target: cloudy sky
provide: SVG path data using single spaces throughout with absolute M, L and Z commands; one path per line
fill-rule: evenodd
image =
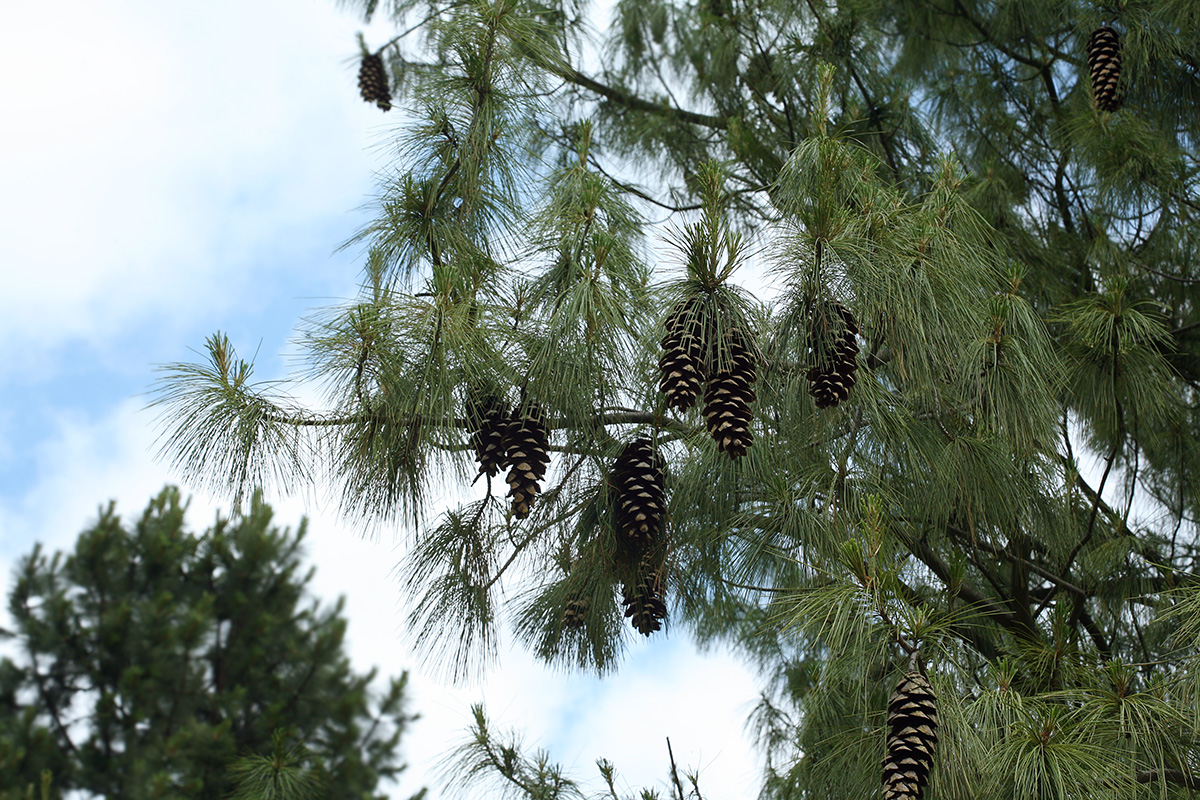
M 109 499 L 131 517 L 168 481 L 193 495 L 190 524 L 202 530 L 221 506 L 155 459 L 155 416 L 144 409 L 157 364 L 193 360 L 208 334 L 224 330 L 244 356 L 258 352 L 257 378 L 283 377 L 291 333 L 305 313 L 353 296 L 360 275 L 354 252 L 334 252 L 364 221 L 363 208 L 398 120 L 357 99 L 354 33 L 362 27 L 331 0 L 223 0 L 186 4 L 146 0 L 0 4 L 0 354 L 0 590 L 6 594 L 13 562 L 38 542 L 65 549 Z M 439 798 L 435 764 L 463 737 L 472 703 L 484 702 L 497 727 L 519 729 L 530 746 L 546 748 L 577 777 L 595 779 L 595 758 L 614 760 L 625 787 L 660 786 L 667 773 L 666 736 L 681 766 L 700 769 L 702 790 L 712 798 L 746 796 L 758 770 L 742 726 L 756 696 L 753 677 L 727 653 L 699 654 L 682 634 L 636 642 L 620 674 L 603 679 L 547 671 L 521 651 L 509 651 L 481 681 L 454 687 L 423 673 L 404 633 L 393 571 L 402 538 L 383 532 L 370 537 L 342 523 L 318 496 L 276 499 L 277 520 L 292 525 L 307 513 L 316 590 L 325 599 L 347 595 L 350 653 L 360 671 L 377 664 L 384 674 L 414 671 L 413 709 L 424 716 L 403 743 L 411 768 L 394 797 L 428 784 Z M 386 39 L 385 28 L 366 31 L 373 46 Z

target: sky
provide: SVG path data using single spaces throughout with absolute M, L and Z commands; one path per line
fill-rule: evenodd
M 201 532 L 225 505 L 156 458 L 156 416 L 145 408 L 160 364 L 195 360 L 208 334 L 225 331 L 243 356 L 256 355 L 256 378 L 281 378 L 289 371 L 292 334 L 306 314 L 354 296 L 361 272 L 355 251 L 336 249 L 367 220 L 365 208 L 402 120 L 357 98 L 356 19 L 331 0 L 219 0 L 187 4 L 146 0 L 60 1 L 52 4 L 0 3 L 0 387 L 0 593 L 7 594 L 14 562 L 38 543 L 65 550 L 110 499 L 131 519 L 169 482 L 193 497 L 188 523 Z M 546 669 L 520 649 L 504 649 L 497 665 L 471 684 L 449 684 L 425 667 L 406 636 L 394 567 L 404 554 L 402 531 L 364 531 L 344 522 L 318 491 L 271 498 L 279 524 L 294 525 L 307 514 L 314 592 L 327 603 L 345 594 L 349 653 L 358 671 L 412 672 L 410 709 L 422 715 L 401 744 L 410 769 L 388 793 L 402 799 L 423 786 L 444 798 L 439 763 L 466 735 L 472 704 L 484 703 L 495 728 L 517 730 L 530 748 L 541 748 L 598 791 L 597 757 L 616 763 L 619 788 L 666 787 L 668 735 L 680 768 L 697 769 L 706 797 L 746 796 L 756 784 L 759 766 L 743 725 L 757 698 L 756 677 L 728 652 L 699 652 L 682 632 L 636 640 L 618 674 L 601 678 Z M 378 23 L 365 31 L 372 47 L 386 40 L 389 31 Z

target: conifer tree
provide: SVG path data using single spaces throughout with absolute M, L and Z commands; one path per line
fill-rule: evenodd
M 47 555 L 39 545 L 19 563 L 8 601 L 16 653 L 0 661 L 0 799 L 23 798 L 40 786 L 49 797 L 155 798 L 171 797 L 224 800 L 236 786 L 240 799 L 374 797 L 380 782 L 401 772 L 398 741 L 411 716 L 404 710 L 406 675 L 393 680 L 381 697 L 373 696 L 374 672 L 354 674 L 343 648 L 345 625 L 341 604 L 324 609 L 306 595 L 312 571 L 302 572 L 303 523 L 295 532 L 271 527 L 271 509 L 256 498 L 238 522 L 221 519 L 200 537 L 184 528 L 185 505 L 176 489 L 167 487 L 131 524 L 121 520 L 111 503 L 80 536 L 72 553 Z
M 326 482 L 349 514 L 407 528 L 416 536 L 407 560 L 417 633 L 454 668 L 467 669 L 492 653 L 502 619 L 546 661 L 603 671 L 615 668 L 631 632 L 617 598 L 638 576 L 619 527 L 611 467 L 628 443 L 643 438 L 661 455 L 666 510 L 654 544 L 668 628 L 735 643 L 760 664 L 767 684 L 755 721 L 768 762 L 763 791 L 771 798 L 882 797 L 890 697 L 913 669 L 937 700 L 937 744 L 921 739 L 917 783 L 928 798 L 1180 797 L 1199 785 L 1196 561 L 1200 462 L 1200 258 L 1200 10 L 1193 0 L 699 0 L 616 0 L 610 25 L 592 25 L 599 6 L 579 0 L 396 0 L 351 4 L 395 21 L 399 37 L 384 44 L 396 106 L 408 114 L 401 155 L 381 189 L 375 218 L 354 241 L 366 255 L 363 295 L 303 331 L 312 373 L 332 388 L 326 408 L 301 408 L 252 375 L 221 334 L 209 339 L 207 362 L 168 366 L 159 389 L 167 454 L 191 476 L 241 494 L 268 480 Z M 549 433 L 549 467 L 528 517 L 513 515 L 501 489 L 477 478 L 471 396 L 540 409 Z M 730 374 L 721 402 L 704 411 L 713 376 Z M 712 436 L 727 416 L 735 438 Z

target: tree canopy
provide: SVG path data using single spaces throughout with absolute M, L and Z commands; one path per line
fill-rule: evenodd
M 394 21 L 397 37 L 362 47 L 364 100 L 403 112 L 394 162 L 382 181 L 375 217 L 350 244 L 365 253 L 362 294 L 302 327 L 308 379 L 326 388 L 325 407 L 300 407 L 281 387 L 257 383 L 224 335 L 210 338 L 206 362 L 169 365 L 158 388 L 166 454 L 189 474 L 238 496 L 263 483 L 328 485 L 348 515 L 404 526 L 413 536 L 405 559 L 415 631 L 441 663 L 466 671 L 493 653 L 503 623 L 548 663 L 611 670 L 631 637 L 679 625 L 701 639 L 733 642 L 761 665 L 766 686 L 754 720 L 768 764 L 762 793 L 769 798 L 861 797 L 880 790 L 880 757 L 902 751 L 897 726 L 936 697 L 937 747 L 921 733 L 918 788 L 888 788 L 893 797 L 930 797 L 1179 797 L 1198 786 L 1196 604 L 1200 324 L 1196 309 L 1200 100 L 1200 7 L 1192 0 L 623 0 L 603 8 L 580 0 L 362 0 L 354 9 Z
M 201 536 L 189 532 L 184 525 L 185 504 L 175 488 L 166 488 L 131 525 L 121 520 L 110 503 L 80 536 L 71 554 L 46 554 L 39 545 L 19 563 L 8 601 L 17 653 L 0 661 L 0 799 L 32 797 L 47 772 L 53 797 L 186 798 L 225 800 L 236 787 L 240 798 L 376 797 L 380 782 L 402 771 L 398 742 L 411 717 L 404 708 L 407 675 L 392 679 L 382 696 L 373 691 L 375 672 L 355 674 L 343 649 L 342 601 L 327 609 L 306 595 L 312 571 L 302 572 L 303 521 L 295 532 L 271 526 L 272 510 L 255 496 L 246 514 L 235 522 L 223 518 Z M 283 776 L 290 791 L 266 791 Z

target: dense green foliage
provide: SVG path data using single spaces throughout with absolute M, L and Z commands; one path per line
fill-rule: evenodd
M 271 509 L 257 500 L 237 523 L 222 519 L 201 536 L 184 528 L 184 506 L 176 489 L 165 489 L 132 526 L 121 521 L 111 504 L 79 538 L 72 554 L 47 556 L 39 546 L 19 564 L 8 602 L 18 654 L 0 661 L 0 798 L 25 797 L 26 787 L 41 787 L 41 770 L 50 771 L 54 798 L 76 789 L 83 796 L 137 800 L 160 797 L 223 800 L 240 784 L 243 797 L 375 797 L 379 782 L 403 770 L 398 754 L 398 741 L 410 716 L 403 711 L 406 676 L 393 680 L 383 697 L 371 696 L 374 673 L 355 675 L 343 650 L 345 627 L 341 604 L 324 610 L 305 596 L 311 574 L 300 571 L 304 524 L 295 532 L 271 527 Z M 276 776 L 262 777 L 257 758 L 270 766 L 287 753 L 285 777 L 307 788 L 307 793 L 259 791 Z
M 663 539 L 670 624 L 736 643 L 761 664 L 767 683 L 755 723 L 769 762 L 763 791 L 771 798 L 864 798 L 879 790 L 886 701 L 912 651 L 919 651 L 940 701 L 941 733 L 931 798 L 1155 797 L 1186 793 L 1197 779 L 1200 679 L 1195 627 L 1200 398 L 1200 257 L 1200 5 L 1187 0 L 617 0 L 608 27 L 588 24 L 597 7 L 582 0 L 395 0 L 352 5 L 393 19 L 400 36 L 383 47 L 405 122 L 375 218 L 356 241 L 367 255 L 362 296 L 304 329 L 310 374 L 329 390 L 326 409 L 299 408 L 271 386 L 256 385 L 223 336 L 211 338 L 209 363 L 170 366 L 159 389 L 171 457 L 193 475 L 240 494 L 265 481 L 326 480 L 349 514 L 408 523 L 415 535 L 407 560 L 417 633 L 455 669 L 491 652 L 503 621 L 548 662 L 612 670 L 631 631 L 622 619 L 618 587 L 629 581 L 626 545 L 615 537 L 608 469 L 627 441 L 649 437 L 666 458 L 669 525 Z M 698 411 L 667 410 L 655 371 L 666 318 L 687 297 L 717 343 L 733 328 L 750 336 L 758 368 L 752 447 L 737 461 L 718 452 Z M 541 407 L 552 430 L 552 469 L 528 519 L 513 520 L 501 492 L 472 481 L 469 399 L 474 391 Z M 841 302 L 860 323 L 857 384 L 844 403 L 819 409 L 808 394 L 822 309 Z M 1121 37 L 1120 110 L 1098 111 L 1089 89 L 1085 41 L 1106 23 Z M 459 486 L 464 506 L 446 511 L 442 491 Z

